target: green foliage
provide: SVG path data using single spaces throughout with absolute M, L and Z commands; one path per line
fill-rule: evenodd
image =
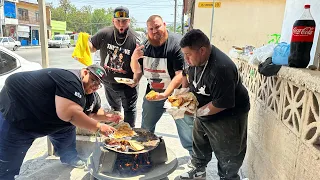
M 90 34 L 94 34 L 100 29 L 106 26 L 112 25 L 113 9 L 109 8 L 105 9 L 105 8 L 94 9 L 90 6 L 84 6 L 79 9 L 68 0 L 60 0 L 58 6 L 56 7 L 51 6 L 51 16 L 52 20 L 62 21 L 66 21 L 67 25 L 67 30 L 77 32 L 86 32 Z M 133 29 L 136 25 L 137 20 L 132 17 L 130 25 Z
M 281 36 L 281 34 L 273 34 L 268 36 L 271 38 L 268 42 L 268 44 L 272 44 L 270 43 L 274 44 L 278 44 L 280 40 Z

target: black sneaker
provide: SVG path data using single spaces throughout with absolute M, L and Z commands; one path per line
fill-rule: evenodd
M 192 180 L 190 179 L 205 180 L 206 178 L 206 168 L 202 167 L 204 168 L 193 168 L 189 171 L 180 175 L 180 179 L 183 180 Z

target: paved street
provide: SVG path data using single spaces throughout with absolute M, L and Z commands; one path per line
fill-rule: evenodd
M 61 164 L 57 158 L 47 156 L 47 151 L 46 138 L 41 138 L 36 140 L 28 152 L 23 165 L 18 179 L 45 179 L 49 180 L 62 179 L 60 180 L 69 179 L 80 179 L 87 180 L 88 178 L 87 172 L 83 172 L 83 170 L 73 169 Z M 164 137 L 167 147 L 174 151 L 179 161 L 179 165 L 175 172 L 169 175 L 168 179 L 172 180 L 177 179 L 180 174 L 190 169 L 186 165 L 189 158 L 188 153 L 181 145 L 177 133 L 174 121 L 168 114 L 165 114 L 158 123 L 156 130 L 156 134 Z M 85 67 L 70 57 L 74 48 L 50 48 L 49 51 L 50 67 L 67 68 L 78 68 Z M 30 61 L 37 62 L 41 62 L 41 48 L 37 47 L 26 49 L 19 49 L 16 53 Z M 146 84 L 146 80 L 142 79 L 139 89 L 139 97 L 137 107 L 137 127 L 140 127 L 141 121 L 141 111 L 142 99 L 145 93 Z M 215 180 L 219 179 L 217 175 L 216 160 L 213 160 L 209 165 L 207 172 L 207 180 Z M 106 102 L 103 90 L 101 88 L 99 91 L 104 106 L 106 106 Z

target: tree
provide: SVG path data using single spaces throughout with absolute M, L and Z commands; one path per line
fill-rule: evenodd
M 94 34 L 100 29 L 106 26 L 108 26 L 112 25 L 113 9 L 109 8 L 107 10 L 103 8 L 99 8 L 101 9 L 95 9 L 92 14 L 91 19 L 92 17 L 91 22 L 92 34 Z
M 51 16 L 52 20 L 62 21 L 66 21 L 67 26 L 67 30 L 77 32 L 86 32 L 91 34 L 95 34 L 98 30 L 106 26 L 112 25 L 113 9 L 111 8 L 106 9 L 104 8 L 94 9 L 90 6 L 84 6 L 78 10 L 74 5 L 70 3 L 70 0 L 59 0 L 59 4 L 56 8 L 51 5 Z M 133 29 L 136 25 L 137 20 L 132 17 L 130 25 Z

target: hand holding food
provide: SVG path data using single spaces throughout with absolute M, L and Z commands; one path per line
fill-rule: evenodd
M 151 90 L 146 96 L 146 99 L 149 100 L 155 100 L 157 97 L 159 93 L 154 91 L 155 90 Z
M 179 107 L 177 108 L 183 107 L 187 108 L 188 111 L 192 113 L 193 112 L 195 111 L 197 106 L 197 102 L 196 98 L 191 92 L 187 92 L 182 94 L 174 95 L 168 97 L 168 101 L 170 102 L 172 107 Z

